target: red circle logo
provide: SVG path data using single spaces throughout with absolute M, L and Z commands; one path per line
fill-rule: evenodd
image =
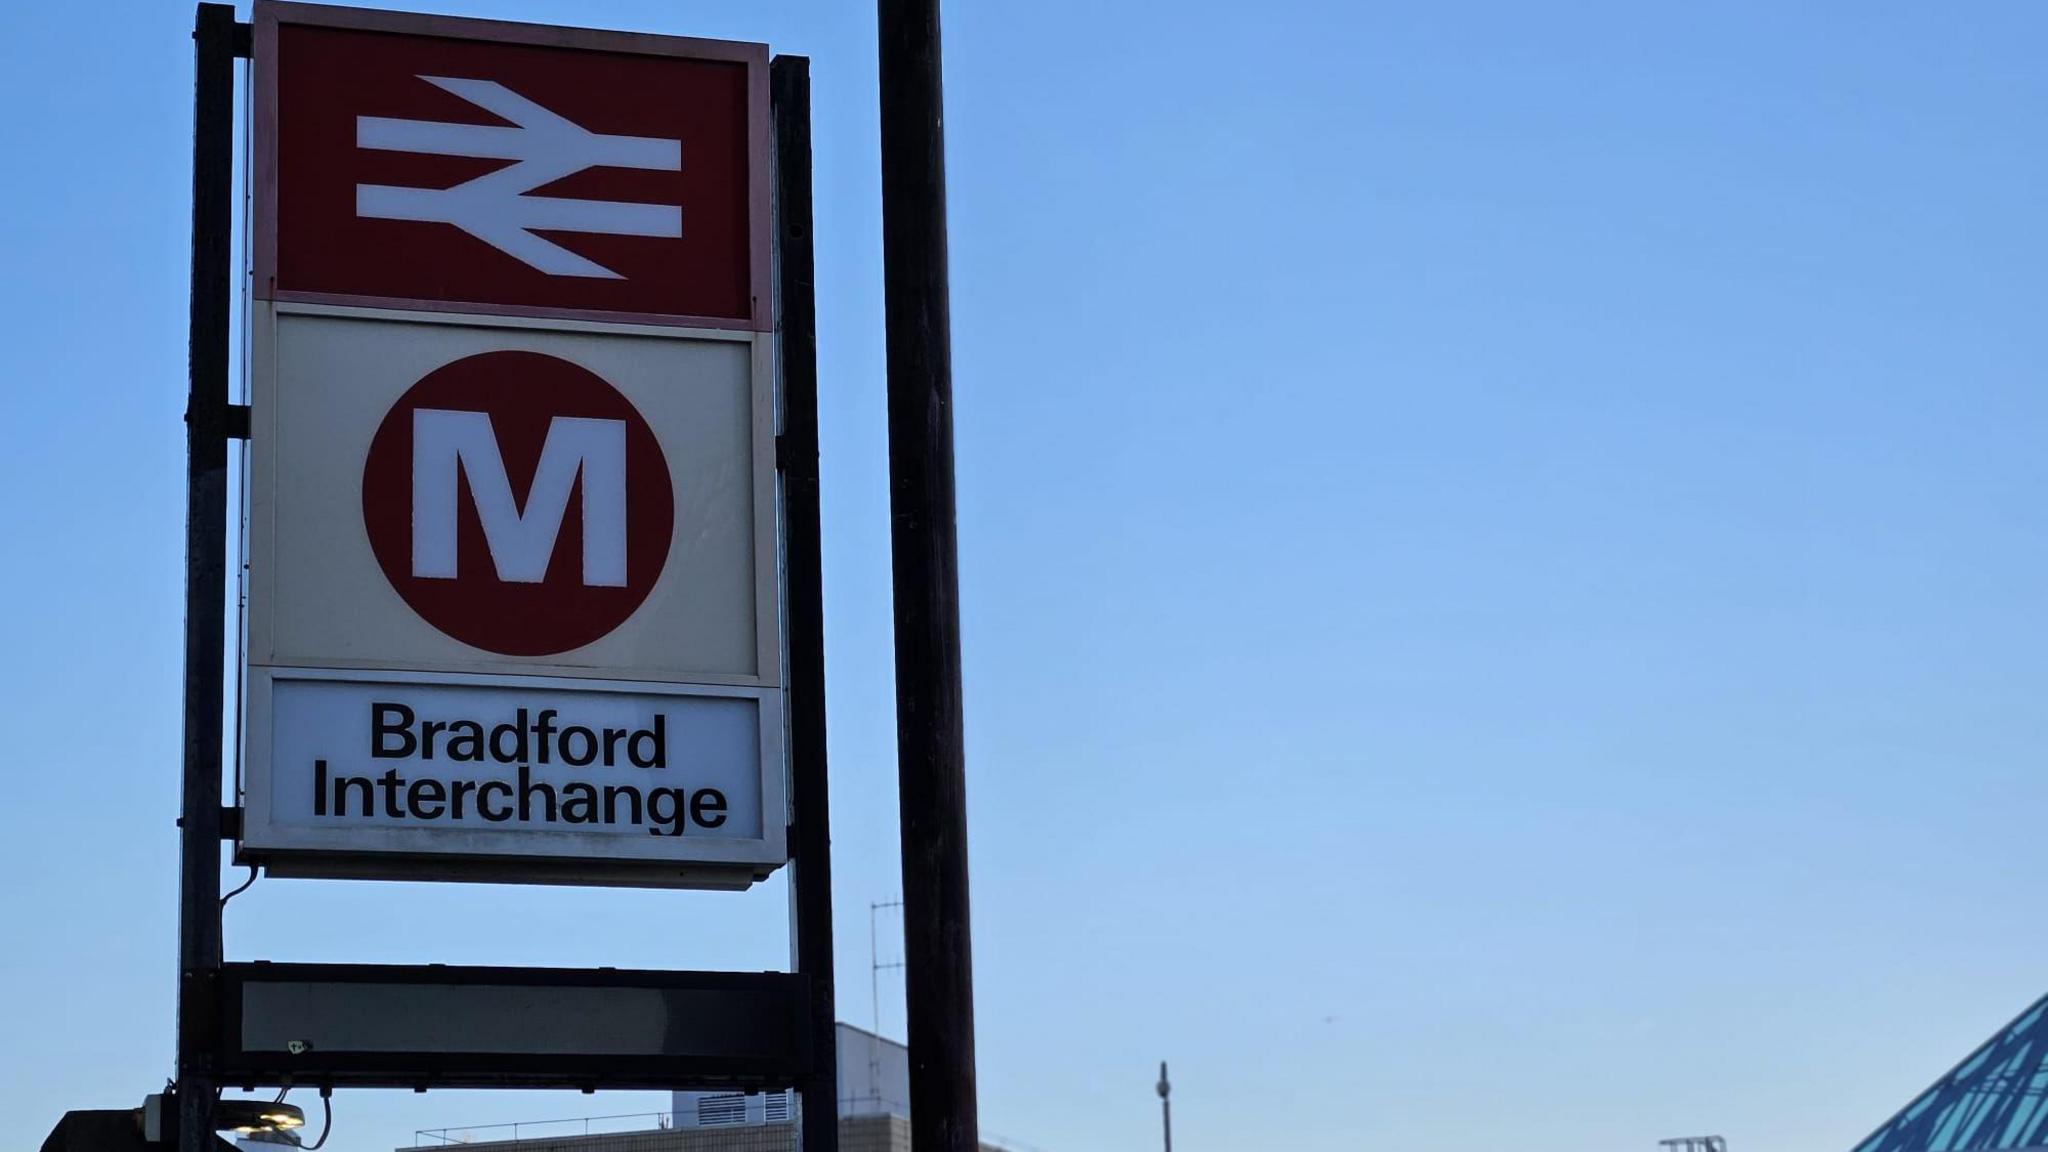
M 589 370 L 553 356 L 523 351 L 496 351 L 469 356 L 442 366 L 413 385 L 387 413 L 372 441 L 364 467 L 362 497 L 365 528 L 379 565 L 400 597 L 430 625 L 458 641 L 502 655 L 541 657 L 595 642 L 618 627 L 642 605 L 664 568 L 674 528 L 673 485 L 658 442 L 645 420 L 621 393 Z

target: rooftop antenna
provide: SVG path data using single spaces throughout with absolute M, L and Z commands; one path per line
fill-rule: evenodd
M 1167 1063 L 1162 1061 L 1160 1067 L 1160 1076 L 1156 1088 L 1161 1101 L 1164 1144 L 1164 1152 L 1172 1152 L 1170 1109 L 1170 1096 L 1171 1086 L 1168 1077 Z M 1724 1147 L 1720 1152 L 1726 1152 Z
M 880 962 L 878 946 L 878 913 L 885 909 L 901 909 L 904 903 L 899 899 L 870 903 L 871 985 L 871 1030 L 877 1041 L 882 1036 L 879 1015 L 879 985 L 881 972 L 886 969 L 902 970 L 906 963 L 901 959 L 888 963 Z M 868 1086 L 872 1104 L 879 1106 L 881 1101 L 880 1070 L 881 1061 L 879 1044 L 871 1042 L 868 1046 L 869 1060 Z

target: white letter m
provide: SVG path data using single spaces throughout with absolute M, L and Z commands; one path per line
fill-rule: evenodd
M 538 583 L 544 579 L 577 477 L 581 473 L 582 581 L 585 586 L 623 587 L 626 583 L 625 422 L 617 420 L 554 416 L 523 508 L 515 500 L 488 412 L 420 409 L 414 411 L 412 477 L 412 575 L 420 578 L 453 579 L 458 575 L 458 473 L 465 475 L 500 581 Z

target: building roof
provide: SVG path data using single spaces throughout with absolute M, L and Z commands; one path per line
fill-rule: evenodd
M 1853 1152 L 2011 1152 L 2048 1147 L 2048 998 L 2044 996 L 1857 1146 Z

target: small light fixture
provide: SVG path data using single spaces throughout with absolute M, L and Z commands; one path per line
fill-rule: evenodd
M 214 1106 L 213 1121 L 217 1131 L 231 1130 L 242 1136 L 286 1132 L 302 1128 L 305 1122 L 303 1111 L 295 1105 L 280 1102 L 253 1100 L 221 1100 Z

